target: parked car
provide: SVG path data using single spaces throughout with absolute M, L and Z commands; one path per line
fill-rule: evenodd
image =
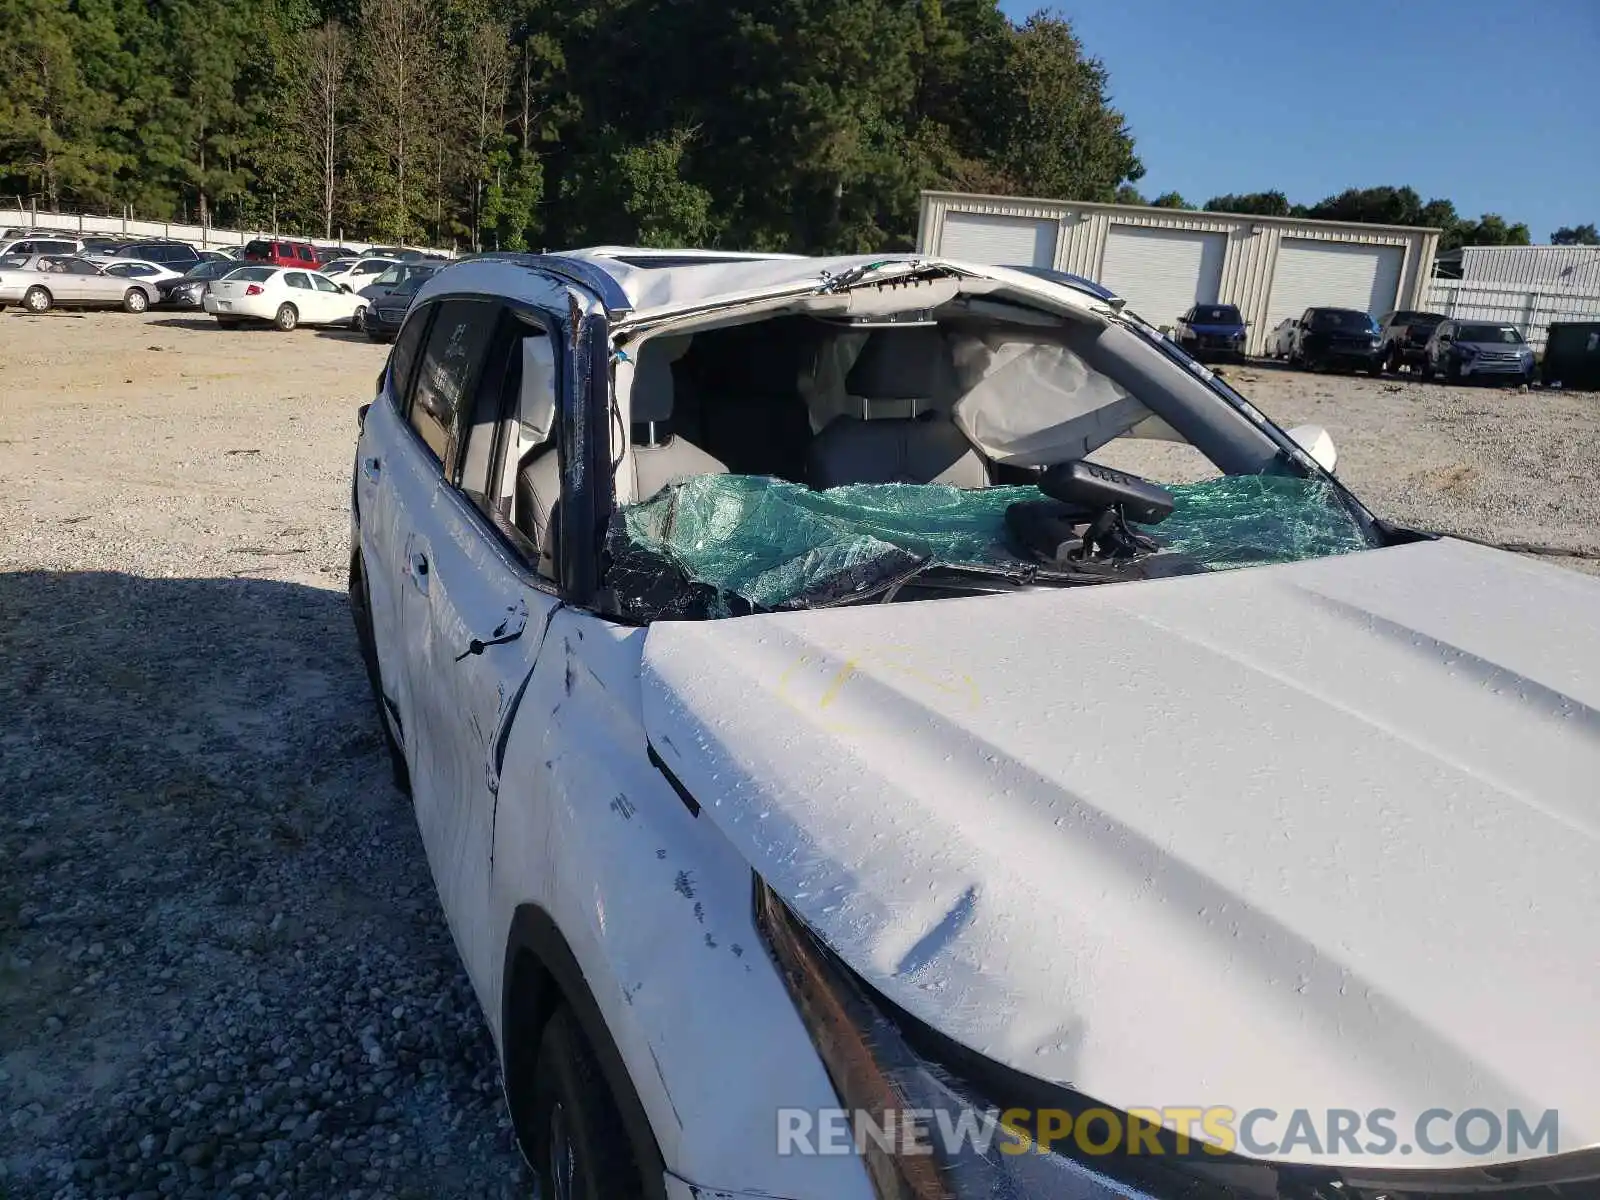
M 1397 372 L 1404 366 L 1420 367 L 1425 357 L 1427 343 L 1437 325 L 1446 319 L 1444 315 L 1422 311 L 1401 310 L 1385 315 L 1380 322 L 1382 329 L 1381 365 L 1388 371 Z
M 380 273 L 364 286 L 360 286 L 359 278 L 348 278 L 342 281 L 350 284 L 370 305 L 387 296 L 410 279 L 431 277 L 439 268 L 440 264 L 418 260 L 391 264 L 388 269 Z
M 259 239 L 247 243 L 243 251 L 242 258 L 244 262 L 277 266 L 317 269 L 321 264 L 311 243 L 287 240 Z
M 351 259 L 360 257 L 360 253 L 347 247 L 339 246 L 316 246 L 315 251 L 319 264 L 325 265 L 340 259 Z
M 187 243 L 176 241 L 143 240 L 124 243 L 114 251 L 112 257 L 134 259 L 163 265 L 174 269 L 178 274 L 182 274 L 201 260 L 195 248 Z
M 1369 314 L 1357 310 L 1315 306 L 1304 311 L 1294 328 L 1289 356 L 1290 364 L 1310 370 L 1364 370 L 1376 373 L 1380 363 L 1381 334 L 1377 324 Z
M 236 262 L 235 256 L 219 249 L 205 249 L 198 251 L 201 262 Z
M 322 273 L 330 278 L 337 278 L 347 274 L 355 264 L 357 260 L 348 258 L 342 258 L 325 263 L 319 269 Z
M 421 269 L 419 264 L 417 269 L 410 270 L 406 277 L 380 297 L 372 299 L 365 318 L 364 329 L 373 342 L 392 342 L 399 331 L 405 316 L 420 289 L 436 272 L 437 268 Z
M 353 288 L 358 289 L 372 282 L 375 278 L 395 266 L 399 260 L 395 258 L 364 256 L 355 260 L 339 260 L 323 268 L 324 275 L 334 271 L 339 277 L 340 283 L 349 283 Z
M 1482 378 L 1519 383 L 1531 383 L 1535 374 L 1536 364 L 1534 352 L 1514 325 L 1449 319 L 1438 323 L 1426 344 L 1421 370 L 1424 380 L 1442 376 L 1450 383 L 1462 383 Z
M 1585 720 L 1600 701 L 1600 580 L 1378 519 L 1332 475 L 1325 430 L 1282 431 L 1147 325 L 1084 288 L 909 255 L 731 261 L 618 250 L 467 261 L 423 284 L 360 422 L 351 489 L 350 597 L 378 717 L 414 809 L 444 911 L 502 1063 L 511 1118 L 542 1197 L 886 1197 L 1438 1196 L 1469 1183 L 1592 1196 L 1596 1163 L 1545 1136 L 1484 1160 L 1446 1136 L 1424 1161 L 1342 1139 L 1291 1138 L 1306 1114 L 1382 1105 L 1402 1132 L 1451 1112 L 1559 1112 L 1582 1130 L 1595 1126 L 1600 952 L 1587 821 L 1600 754 Z M 1206 1153 L 1090 1154 L 1068 1139 L 1008 1138 L 1018 1155 L 948 1133 L 1013 1107 L 1060 1130 L 1089 1103 L 1119 1132 L 1163 1098 L 1279 1108 L 1248 1155 L 1184 1117 Z M 1168 489 L 1085 459 L 1154 426 L 1188 439 L 1220 477 Z M 887 1111 L 915 1109 L 917 1129 L 849 1151 L 850 1129 Z M 1040 486 L 1021 506 L 990 488 L 1022 471 Z M 822 1123 L 844 1130 L 843 1154 L 816 1151 Z
M 11 265 L 19 256 L 9 255 L 0 258 L 0 307 L 16 302 L 36 315 L 54 308 L 121 308 L 132 313 L 142 313 L 158 300 L 159 294 L 155 282 L 113 274 L 89 259 L 65 255 L 40 255 L 24 257 L 19 265 Z
M 95 264 L 101 267 L 109 274 L 124 278 L 136 278 L 158 285 L 182 277 L 184 272 L 162 264 L 140 260 L 126 259 L 119 256 L 108 260 L 100 260 Z
M 1244 358 L 1248 324 L 1241 316 L 1236 306 L 1229 304 L 1197 304 L 1176 321 L 1173 338 L 1195 359 L 1218 357 L 1238 359 Z
M 11 255 L 15 254 L 28 256 L 49 255 L 68 255 L 80 253 L 85 246 L 80 239 L 62 236 L 25 236 L 7 242 L 0 246 L 0 255 Z
M 242 264 L 230 259 L 203 261 L 183 276 L 159 282 L 160 303 L 181 308 L 201 308 L 204 295 L 210 283 L 240 269 Z
M 270 322 L 282 331 L 291 331 L 299 325 L 349 325 L 360 329 L 367 307 L 366 301 L 317 272 L 252 264 L 238 267 L 223 278 L 211 282 L 202 297 L 203 310 L 215 316 L 220 326 L 231 327 L 246 322 Z
M 1298 317 L 1288 317 L 1280 321 L 1267 336 L 1265 347 L 1265 353 L 1268 358 L 1279 360 L 1287 360 L 1293 349 L 1294 338 L 1299 322 Z

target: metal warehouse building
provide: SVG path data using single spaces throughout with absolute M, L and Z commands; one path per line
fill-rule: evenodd
M 1253 326 L 1247 349 L 1259 354 L 1269 331 L 1283 318 L 1317 305 L 1355 308 L 1379 317 L 1396 308 L 1419 307 L 1431 274 L 1439 233 L 1437 229 L 1339 223 L 1158 208 L 940 192 L 922 193 L 918 252 L 996 265 L 1030 265 L 1054 268 L 1091 278 L 1125 297 L 1131 308 L 1156 325 L 1169 326 L 1194 303 L 1233 303 Z

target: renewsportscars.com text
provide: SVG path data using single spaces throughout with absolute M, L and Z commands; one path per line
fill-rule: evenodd
M 1252 1157 L 1470 1155 L 1553 1155 L 1559 1151 L 1558 1111 L 1425 1109 L 1408 1126 L 1390 1109 L 1277 1110 L 1259 1107 L 1241 1112 L 1229 1107 L 1169 1106 L 1118 1111 L 1097 1107 L 1078 1113 L 1049 1109 L 968 1110 L 902 1109 L 874 1113 L 845 1109 L 779 1109 L 777 1115 L 777 1150 L 782 1155 L 855 1154 L 873 1146 L 897 1154 L 959 1153 L 965 1148 L 982 1155 L 997 1147 L 1001 1154 L 1064 1152 L 1092 1155 L 1244 1154 Z

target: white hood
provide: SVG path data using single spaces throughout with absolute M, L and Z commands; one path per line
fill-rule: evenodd
M 1157 581 L 651 627 L 644 658 L 645 717 L 652 744 L 764 879 L 860 974 L 907 1011 L 993 1059 L 1123 1108 L 1226 1104 L 1236 1109 L 1393 1109 L 1402 1132 L 1427 1108 L 1557 1111 L 1563 1153 L 1600 1140 L 1600 582 L 1457 541 L 1438 541 L 1295 564 Z M 1488 1165 L 1460 1151 L 1408 1166 Z

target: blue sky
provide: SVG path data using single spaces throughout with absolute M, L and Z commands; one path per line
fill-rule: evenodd
M 1137 185 L 1149 197 L 1174 189 L 1196 205 L 1217 194 L 1282 189 L 1292 202 L 1313 203 L 1348 186 L 1411 185 L 1426 199 L 1449 198 L 1466 218 L 1490 211 L 1528 224 L 1537 243 L 1559 226 L 1600 221 L 1600 0 L 1211 0 L 1056 0 L 1052 8 L 1071 21 L 1090 54 L 1106 62 L 1114 102 L 1127 116 L 1148 174 Z M 1018 21 L 1044 5 L 1026 0 L 1001 0 L 1006 13 Z M 1455 132 L 1450 113 L 1459 113 L 1462 132 Z

